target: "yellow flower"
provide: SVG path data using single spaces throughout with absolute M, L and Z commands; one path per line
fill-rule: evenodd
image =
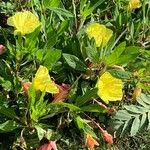
M 106 46 L 108 42 L 112 36 L 113 35 L 113 31 L 107 28 L 105 28 L 107 27 L 98 23 L 93 23 L 89 25 L 86 30 L 87 33 L 89 38 L 92 39 L 90 38 L 94 38 L 97 46 L 98 47 L 102 46 L 102 47 Z
M 97 93 L 100 98 L 106 103 L 107 103 L 108 105 L 109 101 L 114 101 L 121 100 L 123 95 L 123 94 L 122 90 L 123 86 L 122 80 L 116 78 L 112 76 L 109 72 L 105 72 L 98 80 L 96 86 L 98 88 L 98 92 Z
M 140 6 L 142 5 L 140 0 L 129 0 L 128 9 L 131 10 L 138 8 L 142 7 Z
M 58 87 L 56 85 L 51 79 L 49 75 L 48 69 L 46 67 L 42 66 L 40 66 L 35 75 L 35 78 L 33 80 L 33 85 L 35 89 L 35 90 L 39 90 L 43 92 L 54 93 L 58 93 L 59 91 Z
M 11 17 L 8 18 L 7 23 L 8 25 L 13 26 L 16 30 L 15 29 L 14 34 L 22 33 L 20 34 L 23 35 L 31 33 L 37 28 L 40 24 L 38 17 L 34 15 L 34 14 L 29 11 L 24 11 L 26 12 L 19 12 L 15 13 L 15 15 Z

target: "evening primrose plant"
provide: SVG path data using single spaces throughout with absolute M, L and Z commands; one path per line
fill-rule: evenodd
M 0 143 L 0 149 L 19 149 L 28 150 L 32 149 L 43 150 L 48 149 L 62 150 L 87 149 L 91 150 L 98 149 L 107 149 L 117 147 L 117 149 L 121 149 L 118 144 L 119 137 L 131 136 L 129 142 L 143 128 L 149 128 L 149 83 L 150 79 L 149 70 L 150 65 L 149 60 L 150 56 L 145 43 L 148 38 L 148 9 L 147 1 L 133 1 L 107 0 L 94 1 L 82 0 L 80 1 L 52 0 L 23 1 L 13 6 L 17 7 L 10 13 L 0 14 L 7 19 L 3 23 L 3 27 L 0 27 L 0 40 L 1 50 L 6 49 L 0 55 L 0 136 L 8 139 L 8 141 L 2 140 Z M 146 46 L 141 45 L 139 42 L 140 37 L 145 37 L 141 39 Z M 124 149 L 131 149 L 128 146 Z

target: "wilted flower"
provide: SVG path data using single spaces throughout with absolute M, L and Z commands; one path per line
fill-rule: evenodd
M 134 100 L 139 96 L 141 95 L 141 93 L 142 89 L 139 87 L 135 87 L 134 91 L 132 96 Z
M 98 92 L 97 93 L 100 98 L 107 104 L 110 102 L 108 101 L 114 101 L 121 100 L 123 95 L 123 94 L 122 90 L 123 86 L 122 80 L 116 78 L 112 76 L 109 72 L 105 72 L 98 80 L 96 86 L 98 88 Z
M 43 66 L 40 66 L 35 75 L 35 78 L 33 80 L 33 85 L 35 89 L 36 90 L 40 90 L 42 92 L 46 92 L 54 94 L 59 92 L 59 90 L 56 84 L 52 80 L 50 76 L 47 68 Z
M 24 94 L 27 95 L 28 95 L 28 91 L 31 85 L 31 82 L 24 82 L 22 83 Z
M 93 150 L 95 145 L 98 146 L 99 146 L 99 144 L 91 135 L 87 134 L 86 136 L 86 140 L 85 145 L 91 150 Z
M 57 150 L 56 142 L 54 141 L 49 141 L 49 143 L 44 144 L 41 146 L 40 147 L 38 150 Z
M 128 9 L 131 10 L 136 9 L 141 7 L 142 5 L 140 0 L 129 0 Z
M 67 97 L 70 89 L 70 86 L 66 84 L 63 83 L 61 86 L 59 85 L 56 86 L 59 88 L 59 93 L 54 94 L 54 98 L 53 102 L 60 102 L 64 101 Z
M 0 55 L 1 55 L 6 52 L 6 49 L 4 45 L 0 44 Z
M 22 33 L 20 34 L 23 35 L 31 33 L 37 28 L 40 24 L 38 17 L 34 15 L 34 14 L 29 11 L 25 11 L 23 12 L 16 12 L 14 16 L 8 18 L 7 23 L 9 25 L 15 27 L 16 31 L 15 29 L 14 34 Z
M 89 38 L 91 39 L 94 38 L 97 46 L 98 47 L 102 46 L 102 47 L 106 46 L 108 42 L 112 36 L 113 35 L 113 31 L 105 27 L 107 26 L 103 25 L 102 25 L 98 23 L 93 23 L 89 25 L 86 30 L 87 33 Z
M 110 144 L 113 144 L 113 136 L 110 134 L 105 130 L 103 132 L 103 137 L 106 142 Z

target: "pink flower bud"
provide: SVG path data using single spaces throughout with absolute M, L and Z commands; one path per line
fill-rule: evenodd
M 103 137 L 106 142 L 110 144 L 113 144 L 113 136 L 110 134 L 105 130 L 103 132 Z
M 5 45 L 4 47 L 1 43 L 0 45 L 0 55 L 1 55 L 6 52 L 6 50 Z
M 28 95 L 28 91 L 30 87 L 31 83 L 32 82 L 24 82 L 22 83 L 24 94 L 25 95 L 27 96 Z
M 49 141 L 49 142 L 44 144 L 41 146 L 40 146 L 38 150 L 57 150 L 56 142 L 54 141 Z

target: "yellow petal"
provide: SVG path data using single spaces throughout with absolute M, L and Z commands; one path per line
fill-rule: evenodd
M 128 9 L 131 10 L 138 8 L 140 8 L 142 5 L 140 0 L 129 0 Z
M 105 28 L 107 27 L 98 23 L 94 23 L 90 24 L 87 28 L 86 31 L 88 35 L 89 39 L 94 38 L 96 43 L 97 47 L 104 46 L 106 46 L 111 37 L 113 33 L 112 30 Z
M 54 93 L 58 93 L 59 91 L 58 87 L 56 85 L 51 79 L 49 75 L 48 69 L 46 67 L 42 66 L 40 66 L 35 75 L 35 78 L 33 79 L 33 83 L 35 90 L 39 90 L 43 92 Z
M 122 99 L 123 94 L 122 92 L 123 84 L 121 80 L 114 77 L 108 72 L 105 72 L 98 80 L 96 86 L 98 88 L 98 92 L 97 93 L 100 98 L 106 103 L 108 104 L 110 100 L 111 101 L 117 101 Z
M 103 38 L 103 44 L 102 42 L 103 47 L 107 45 L 108 41 L 109 41 L 113 34 L 113 31 L 109 29 L 106 29 L 105 36 Z
M 16 30 L 14 32 L 15 34 L 20 33 L 22 34 L 20 35 L 23 35 L 31 33 L 37 28 L 40 24 L 38 17 L 34 15 L 34 14 L 29 11 L 24 11 L 26 12 L 19 12 L 15 13 L 15 15 L 11 17 L 8 18 L 7 23 L 8 25 L 13 26 Z

